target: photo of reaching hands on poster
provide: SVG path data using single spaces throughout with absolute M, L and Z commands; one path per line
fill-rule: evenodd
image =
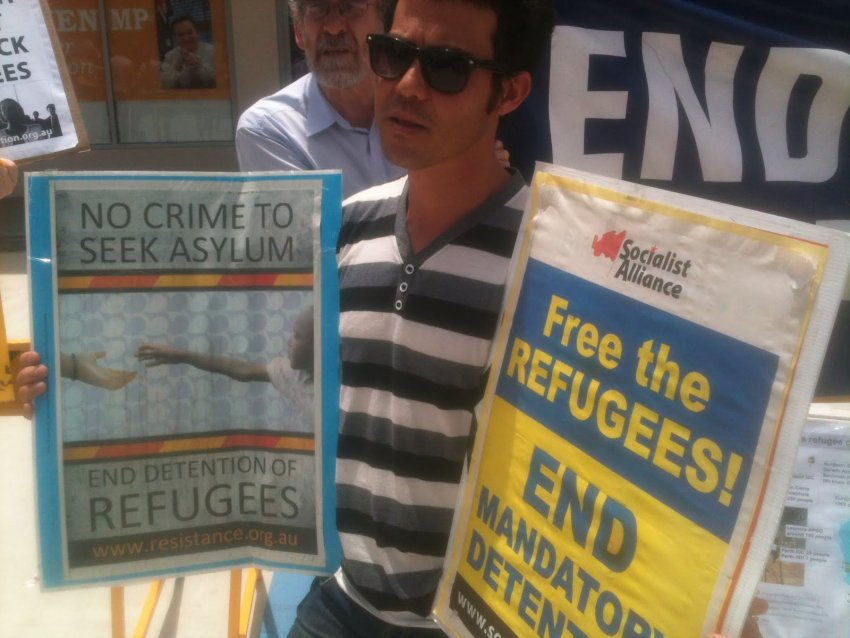
M 4 157 L 18 161 L 87 147 L 87 140 L 61 52 L 52 43 L 58 41 L 53 33 L 53 23 L 44 19 L 47 14 L 39 0 L 22 0 L 12 3 L 0 3 L 0 30 L 4 35 L 1 54 L 4 63 L 0 65 L 0 144 Z
M 30 221 L 55 231 L 55 255 L 33 269 L 34 333 L 51 335 L 36 345 L 50 371 L 48 406 L 36 408 L 37 432 L 46 448 L 59 443 L 60 456 L 38 457 L 42 512 L 63 511 L 57 527 L 42 529 L 46 586 L 188 571 L 216 564 L 258 564 L 321 571 L 336 560 L 325 531 L 332 486 L 323 475 L 333 455 L 321 397 L 338 393 L 337 375 L 322 376 L 325 333 L 313 331 L 325 303 L 313 255 L 325 255 L 314 242 L 314 216 L 339 214 L 339 175 L 213 176 L 38 174 L 30 177 Z M 49 238 L 33 238 L 31 257 L 50 247 Z
M 301 317 L 308 312 L 312 323 L 311 290 L 261 290 L 229 291 L 201 290 L 189 291 L 64 294 L 59 295 L 60 339 L 63 344 L 76 344 L 80 351 L 61 354 L 65 441 L 113 438 L 112 425 L 119 417 L 124 435 L 190 434 L 200 426 L 205 429 L 262 429 L 312 433 L 312 358 L 308 364 L 294 358 L 301 369 L 292 368 L 292 351 L 288 345 Z M 104 394 L 103 389 L 121 392 Z
M 138 347 L 137 356 L 147 368 L 170 364 L 187 364 L 197 369 L 224 375 L 236 381 L 246 382 L 257 381 L 270 383 L 297 411 L 296 418 L 289 420 L 291 429 L 308 432 L 313 428 L 313 408 L 314 390 L 313 305 L 308 305 L 295 316 L 287 346 L 287 353 L 273 358 L 267 363 L 196 351 L 179 349 L 169 344 L 143 344 Z M 261 318 L 254 323 L 265 323 Z

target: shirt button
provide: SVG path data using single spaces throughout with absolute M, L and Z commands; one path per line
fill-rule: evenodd
M 408 286 L 407 282 L 402 282 L 399 286 L 399 291 L 403 293 L 407 291 L 408 287 Z
M 414 273 L 415 267 L 411 264 L 406 264 L 404 269 L 406 274 L 410 275 Z
M 403 302 L 400 300 L 396 300 L 395 303 L 395 308 L 397 311 L 401 311 L 403 307 Z

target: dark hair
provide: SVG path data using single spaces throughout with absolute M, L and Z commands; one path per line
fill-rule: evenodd
M 192 16 L 187 14 L 182 15 L 178 16 L 171 21 L 171 25 L 172 29 L 179 23 L 184 22 L 190 22 L 195 29 L 198 30 L 198 25 Z
M 10 125 L 23 125 L 27 123 L 27 118 L 23 107 L 15 100 L 11 98 L 7 98 L 0 101 L 0 113 Z
M 532 71 L 548 46 L 555 23 L 555 18 L 552 0 L 439 0 L 437 1 L 466 3 L 493 10 L 497 17 L 497 26 L 493 41 L 494 49 L 494 59 L 507 65 L 516 71 Z M 392 25 L 395 10 L 398 0 L 388 0 L 386 9 L 383 13 L 385 21 L 385 30 L 389 31 Z
M 306 0 L 288 0 L 288 4 L 291 15 L 293 19 L 301 19 L 301 8 Z M 390 4 L 395 4 L 390 0 L 377 0 L 376 4 L 379 15 L 385 20 Z

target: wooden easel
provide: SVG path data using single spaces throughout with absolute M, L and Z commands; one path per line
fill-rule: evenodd
M 261 570 L 257 568 L 247 568 L 244 594 L 242 590 L 243 570 L 235 569 L 230 571 L 229 604 L 227 631 L 226 638 L 247 638 L 249 631 L 258 588 L 263 586 L 263 578 Z M 157 580 L 151 584 L 131 638 L 146 638 L 153 616 L 163 588 L 164 580 Z M 125 619 L 124 586 L 111 587 L 111 602 L 112 638 L 125 638 Z

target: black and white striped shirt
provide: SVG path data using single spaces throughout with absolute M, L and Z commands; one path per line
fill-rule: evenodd
M 444 560 L 475 407 L 483 394 L 485 371 L 502 304 L 505 282 L 528 192 L 517 173 L 503 188 L 417 255 L 412 253 L 406 226 L 407 178 L 364 191 L 346 202 L 338 247 L 341 357 L 340 431 L 336 470 L 337 522 L 345 557 L 338 578 L 343 589 L 360 604 L 393 624 L 418 625 L 429 614 Z

